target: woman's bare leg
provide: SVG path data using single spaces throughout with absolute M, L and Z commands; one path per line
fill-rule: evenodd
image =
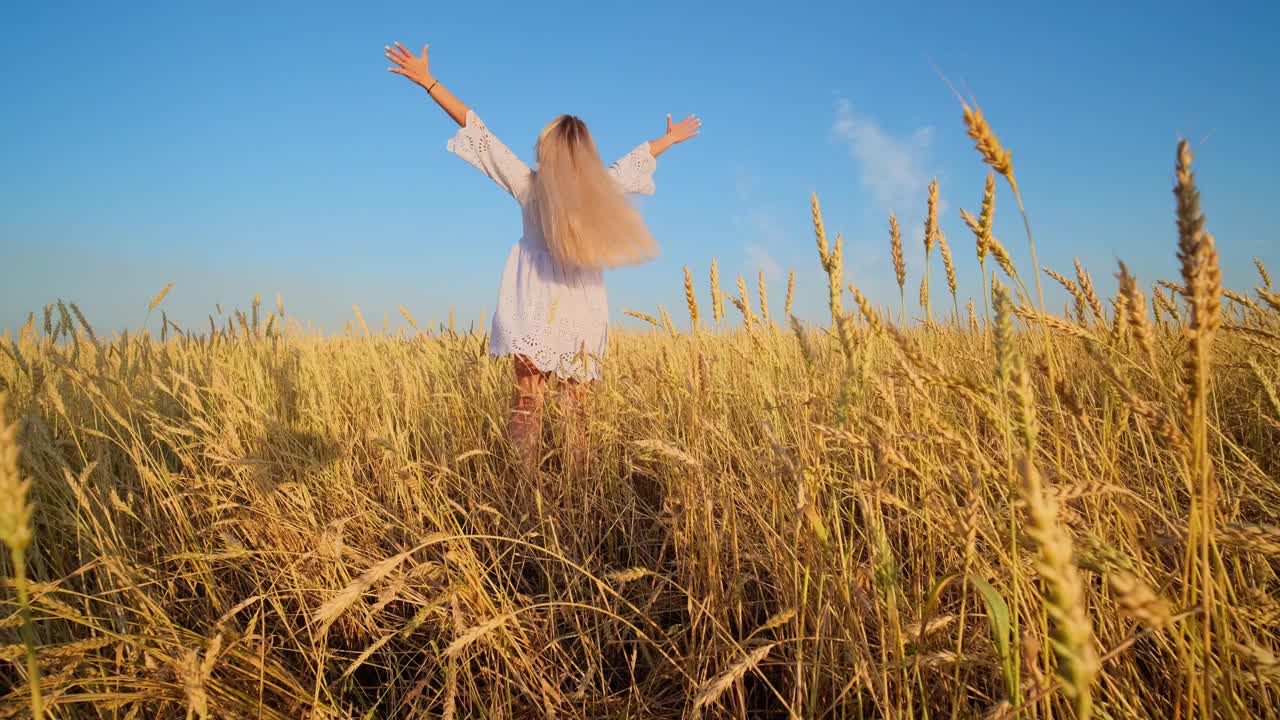
M 511 441 L 524 471 L 531 473 L 536 471 L 540 459 L 543 410 L 546 376 L 525 355 L 514 355 L 514 369 L 516 384 L 508 430 Z

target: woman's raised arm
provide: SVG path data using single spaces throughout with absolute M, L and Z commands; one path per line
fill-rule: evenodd
M 429 45 L 424 45 L 420 58 L 410 53 L 397 41 L 394 48 L 386 45 L 386 57 L 396 65 L 387 70 L 406 77 L 427 90 L 432 99 L 460 126 L 465 126 L 469 108 L 438 81 L 430 71 L 428 56 Z

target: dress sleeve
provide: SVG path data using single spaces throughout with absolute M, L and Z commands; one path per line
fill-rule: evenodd
M 609 167 L 608 171 L 625 193 L 633 193 L 651 195 L 655 192 L 653 174 L 656 169 L 656 160 L 653 156 L 647 141 L 636 148 Z
M 476 114 L 469 109 L 465 123 L 448 142 L 448 149 L 478 169 L 519 200 L 523 198 L 530 184 L 531 171 L 514 153 L 491 133 Z

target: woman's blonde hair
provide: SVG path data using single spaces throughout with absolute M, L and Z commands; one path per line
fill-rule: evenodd
M 657 256 L 657 246 L 638 210 L 632 206 L 605 168 L 584 122 L 576 117 L 562 114 L 541 131 L 536 147 L 537 169 L 533 177 L 531 209 L 540 225 L 547 245 L 554 258 L 567 265 L 592 268 L 610 268 L 643 262 Z

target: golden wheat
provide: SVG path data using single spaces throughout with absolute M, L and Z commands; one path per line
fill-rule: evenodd
M 692 328 L 698 328 L 699 316 L 698 308 L 691 271 L 686 265 L 683 269 L 684 275 L 684 286 L 686 303 Z
M 1280 585 L 1270 559 L 1280 552 L 1276 444 L 1280 431 L 1280 310 L 1262 299 L 1221 318 L 1216 250 L 1202 224 L 1187 157 L 1178 170 L 1183 284 L 1173 286 L 1188 315 L 1156 284 L 1150 319 L 1130 268 L 1121 266 L 1115 318 L 1105 319 L 1087 270 L 1075 263 L 1075 319 L 1033 306 L 1003 245 L 988 246 L 995 175 L 980 218 L 960 215 L 1017 286 L 994 282 L 995 322 L 979 322 L 976 293 L 955 323 L 888 322 L 891 315 L 843 278 L 843 239 L 828 244 L 816 195 L 810 201 L 832 321 L 808 324 L 791 314 L 796 273 L 789 274 L 785 309 L 792 333 L 760 332 L 743 278 L 729 299 L 743 311 L 746 327 L 677 334 L 667 309 L 679 296 L 653 298 L 657 316 L 624 310 L 663 332 L 612 330 L 603 378 L 589 387 L 550 378 L 545 449 L 527 472 L 506 434 L 512 403 L 511 360 L 486 358 L 483 328 L 423 326 L 398 306 L 415 337 L 351 319 L 346 332 L 322 336 L 283 314 L 220 309 L 205 337 L 163 314 L 162 332 L 93 336 L 75 306 L 54 302 L 0 342 L 0 385 L 12 398 L 0 443 L 0 538 L 30 552 L 31 563 L 0 562 L 12 579 L 0 588 L 0 659 L 8 669 L 0 715 L 28 714 L 34 696 L 56 717 L 652 717 L 971 716 L 986 706 L 1009 718 L 1270 716 L 1280 704 L 1274 677 Z M 682 278 L 693 331 L 698 313 L 688 270 Z M 585 436 L 591 461 L 578 462 L 571 438 Z M 712 261 L 712 315 L 722 299 Z M 859 310 L 843 311 L 846 288 Z

